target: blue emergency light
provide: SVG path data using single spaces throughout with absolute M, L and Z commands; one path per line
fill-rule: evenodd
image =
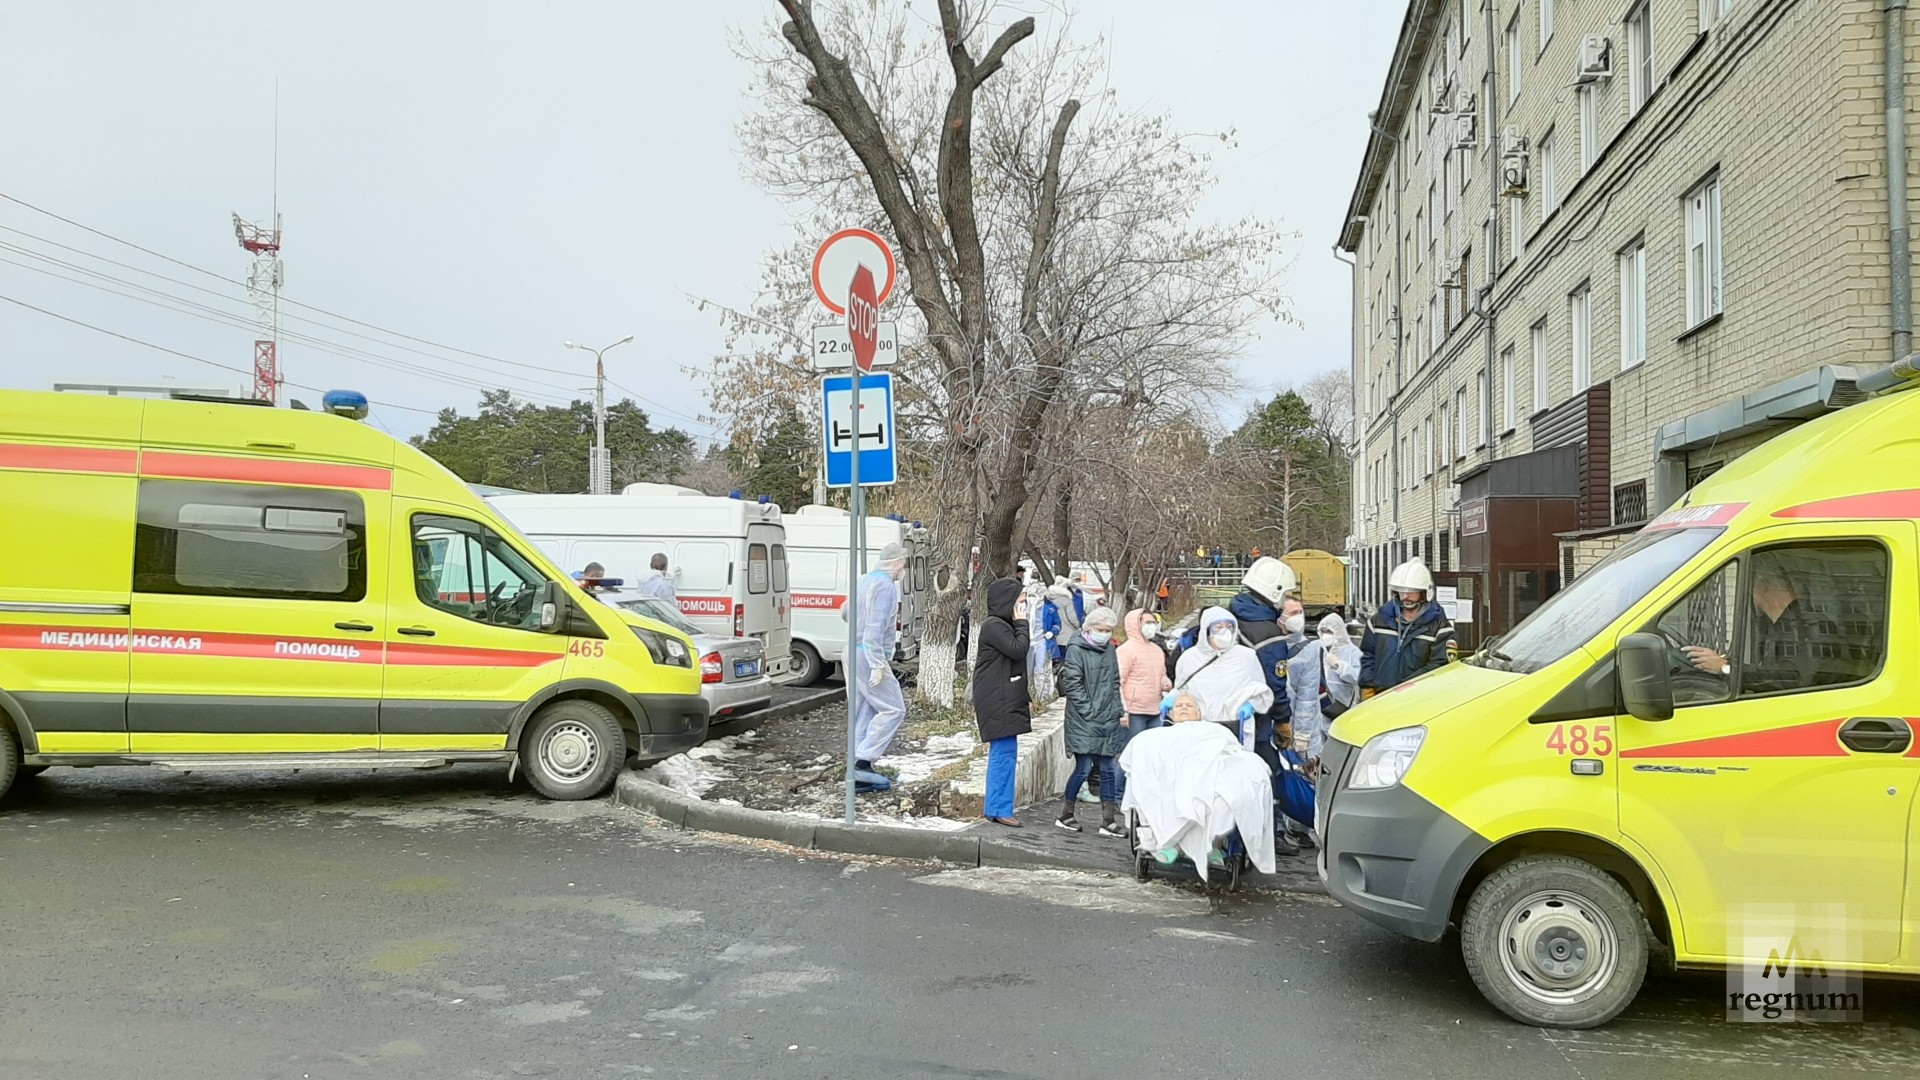
M 322 400 L 322 411 L 354 420 L 364 420 L 369 413 L 369 403 L 367 397 L 358 391 L 342 390 L 334 390 L 324 393 Z

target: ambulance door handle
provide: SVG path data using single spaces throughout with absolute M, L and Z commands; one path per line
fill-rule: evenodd
M 372 632 L 375 628 L 369 624 L 355 621 L 349 622 L 344 621 L 334 623 L 336 629 L 355 632 Z
M 1839 739 L 1847 748 L 1864 753 L 1903 753 L 1912 745 L 1913 733 L 1906 720 L 1897 718 L 1857 717 L 1848 720 L 1839 731 Z
M 435 631 L 429 629 L 417 627 L 402 627 L 397 631 L 403 635 L 421 637 L 430 637 L 435 636 Z

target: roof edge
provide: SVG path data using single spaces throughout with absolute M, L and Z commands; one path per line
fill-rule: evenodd
M 1358 252 L 1361 228 L 1357 218 L 1364 216 L 1376 193 L 1393 151 L 1389 145 L 1398 141 L 1397 136 L 1382 134 L 1398 130 L 1414 91 L 1419 85 L 1420 71 L 1410 69 L 1410 62 L 1424 52 L 1432 27 L 1444 10 L 1442 0 L 1409 0 L 1408 6 L 1373 121 L 1361 168 L 1337 242 L 1337 247 L 1350 253 Z

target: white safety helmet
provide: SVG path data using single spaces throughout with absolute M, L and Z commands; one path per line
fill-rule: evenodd
M 1242 585 L 1276 607 L 1281 604 L 1288 593 L 1297 592 L 1299 587 L 1297 576 L 1291 567 L 1280 559 L 1264 556 L 1254 561 L 1243 577 Z
M 1432 576 L 1421 557 L 1415 556 L 1393 569 L 1388 580 L 1389 589 L 1396 592 L 1403 590 L 1418 590 L 1429 595 L 1433 593 L 1434 585 Z

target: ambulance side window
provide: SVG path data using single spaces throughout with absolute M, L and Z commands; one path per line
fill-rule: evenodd
M 1652 629 L 1672 646 L 1671 663 L 1676 708 L 1722 702 L 1730 697 L 1731 679 L 1714 671 L 1704 671 L 1692 662 L 1690 649 L 1701 648 L 1721 656 L 1731 654 L 1737 615 L 1736 598 L 1740 563 L 1730 562 L 1693 589 L 1658 619 Z
M 144 479 L 140 481 L 134 550 L 133 588 L 140 593 L 350 602 L 364 600 L 367 589 L 365 510 L 360 495 L 349 491 L 242 484 Z
M 416 595 L 426 605 L 475 622 L 525 629 L 537 629 L 538 598 L 545 584 L 545 578 L 498 534 L 472 521 L 418 514 L 412 520 L 413 550 Z
M 1865 683 L 1878 675 L 1887 651 L 1889 558 L 1885 549 L 1875 542 L 1860 540 L 1784 545 L 1757 551 L 1749 560 L 1747 590 L 1750 601 L 1735 669 L 1741 698 Z

